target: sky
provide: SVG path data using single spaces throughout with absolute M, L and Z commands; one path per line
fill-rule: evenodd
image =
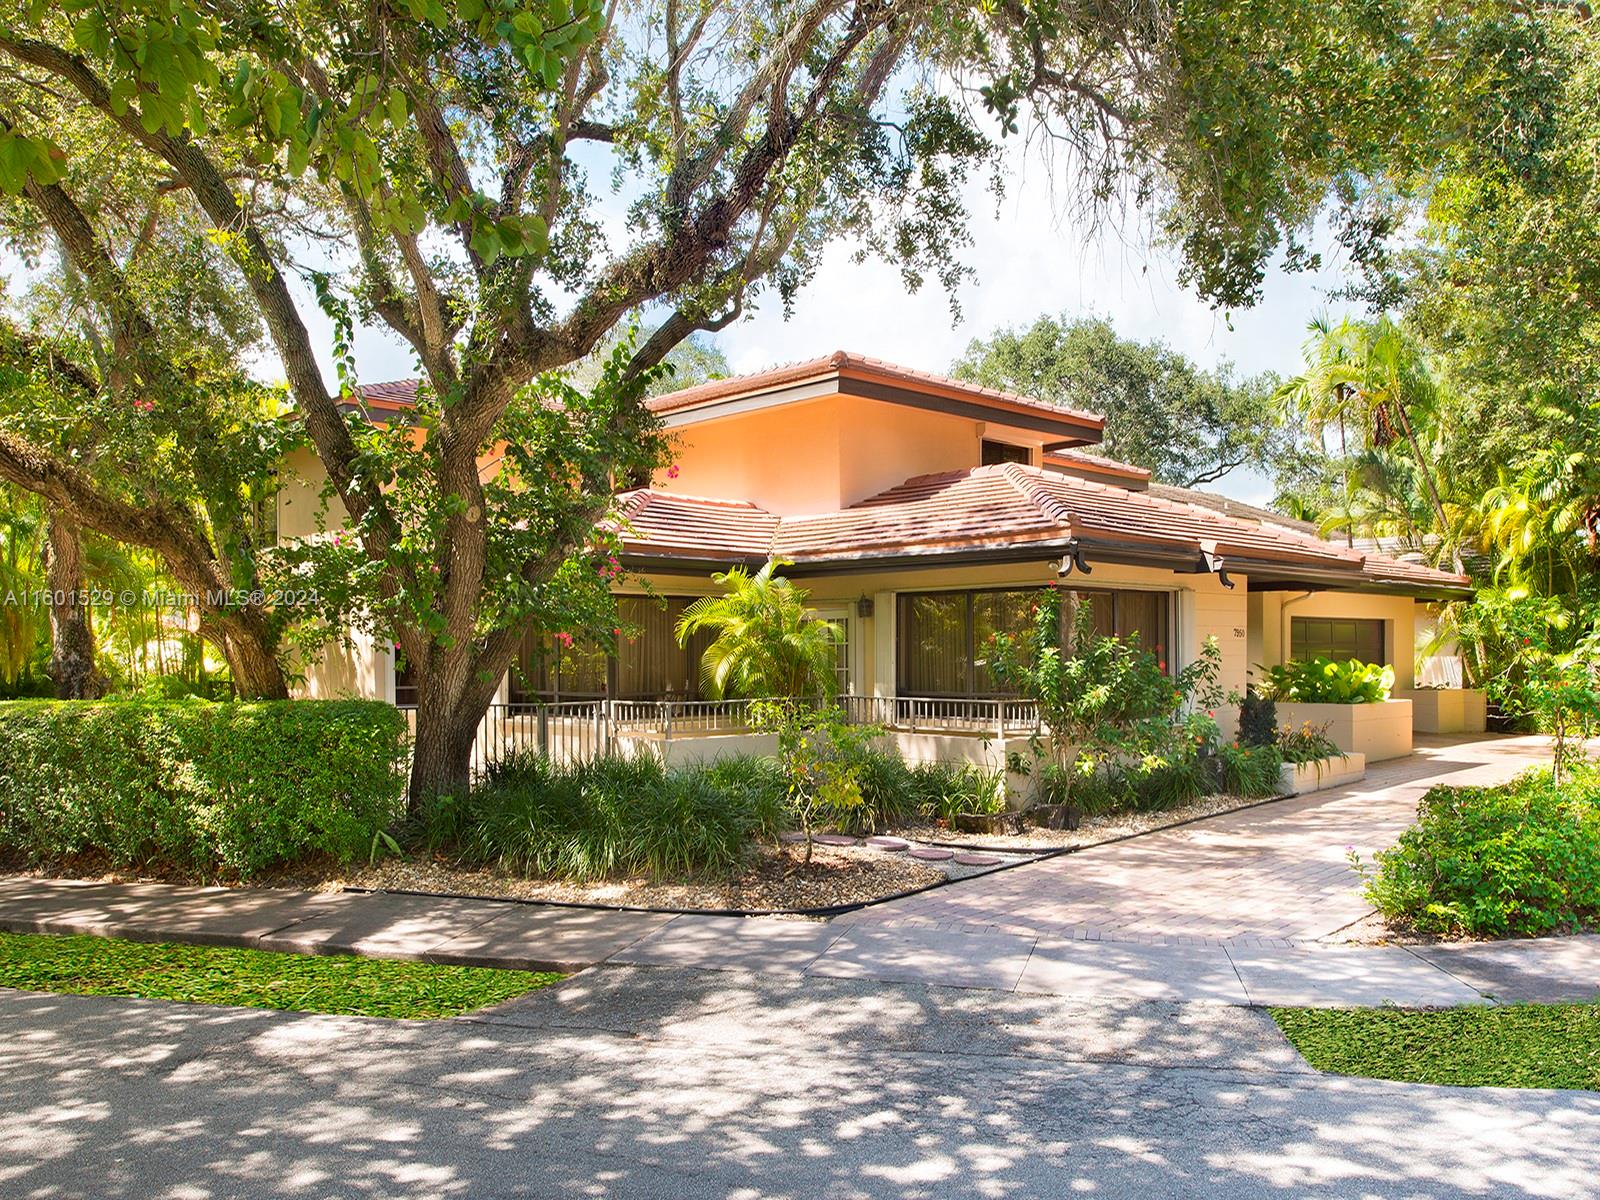
M 1315 273 L 1271 272 L 1260 304 L 1228 315 L 1214 310 L 1177 284 L 1175 261 L 1132 231 L 1088 230 L 1060 217 L 1061 198 L 1044 164 L 1017 146 L 1010 153 L 1007 193 L 997 204 L 982 180 L 973 180 L 968 191 L 972 240 L 962 256 L 975 270 L 957 291 L 961 317 L 953 317 L 948 296 L 936 280 L 908 295 L 898 269 L 879 261 L 853 262 L 853 245 L 840 243 L 827 253 L 815 278 L 801 291 L 787 320 L 775 295 L 739 322 L 711 338 L 739 374 L 844 349 L 935 373 L 946 370 L 974 338 L 986 336 L 1001 326 L 1030 324 L 1039 314 L 1106 316 L 1125 338 L 1163 340 L 1205 367 L 1230 359 L 1243 374 L 1297 372 L 1308 319 L 1330 306 L 1325 294 L 1346 280 L 1336 261 Z M 415 375 L 410 349 L 378 330 L 358 331 L 355 347 L 360 378 L 368 382 Z M 1247 502 L 1263 503 L 1272 497 L 1269 477 L 1239 469 L 1209 488 Z M 626 220 L 624 197 L 608 197 L 600 215 L 604 226 L 621 233 Z M 597 191 L 603 190 L 608 172 L 594 169 L 590 178 Z

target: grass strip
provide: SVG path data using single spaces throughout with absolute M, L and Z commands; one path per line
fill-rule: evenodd
M 1442 1010 L 1273 1008 L 1272 1016 L 1294 1047 L 1318 1070 L 1342 1075 L 1443 1085 L 1600 1090 L 1600 1003 L 1580 1004 L 1523 1004 L 1500 1007 L 1465 1007 Z
M 0 933 L 0 986 L 65 994 L 119 996 L 293 1011 L 409 1019 L 434 1019 L 458 1015 L 517 997 L 560 980 L 556 974 L 339 956 L 318 956 L 235 948 L 135 942 L 95 937 Z

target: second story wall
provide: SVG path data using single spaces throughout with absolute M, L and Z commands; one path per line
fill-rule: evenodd
M 919 410 L 858 397 L 835 395 L 684 425 L 674 430 L 676 475 L 660 471 L 654 486 L 678 493 L 752 502 L 781 516 L 836 511 L 919 475 L 979 466 L 985 423 L 960 416 Z

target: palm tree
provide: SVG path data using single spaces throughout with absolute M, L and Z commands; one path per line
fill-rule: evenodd
M 693 635 L 704 630 L 716 635 L 702 658 L 702 677 L 709 693 L 716 697 L 791 698 L 832 695 L 837 689 L 836 649 L 843 636 L 837 625 L 817 619 L 805 605 L 806 593 L 775 572 L 789 563 L 771 558 L 754 576 L 740 566 L 712 576 L 714 582 L 727 590 L 724 595 L 700 597 L 686 608 L 676 626 L 678 643 L 686 647 Z
M 1350 427 L 1360 431 L 1366 449 L 1383 451 L 1402 438 L 1410 449 L 1416 476 L 1429 503 L 1438 534 L 1454 558 L 1457 554 L 1454 525 L 1446 510 L 1430 459 L 1417 428 L 1419 420 L 1431 421 L 1438 404 L 1438 388 L 1420 351 L 1399 325 L 1386 316 L 1371 322 L 1355 322 L 1346 317 L 1334 325 L 1326 315 L 1314 319 L 1308 327 L 1312 335 L 1305 346 L 1306 371 L 1280 388 L 1277 399 L 1287 412 L 1306 421 L 1308 428 L 1321 439 L 1332 428 L 1338 429 L 1348 497 L 1357 493 L 1351 477 L 1354 461 L 1347 442 Z M 1347 502 L 1343 525 L 1352 544 L 1355 519 L 1352 503 Z

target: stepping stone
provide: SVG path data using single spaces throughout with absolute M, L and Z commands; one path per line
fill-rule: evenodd
M 797 844 L 802 843 L 806 840 L 804 832 L 794 831 L 786 831 L 781 833 L 779 839 L 781 843 L 788 844 Z
M 1000 864 L 1003 860 L 997 856 L 989 854 L 968 852 L 954 854 L 954 862 L 960 865 L 969 866 L 992 866 Z
M 916 847 L 909 850 L 909 856 L 916 859 L 930 862 L 948 860 L 954 857 L 954 851 L 933 847 Z
M 866 839 L 866 845 L 880 850 L 891 852 L 898 852 L 908 850 L 910 843 L 900 838 L 884 836 L 875 836 Z
M 821 845 L 839 847 L 856 845 L 858 841 L 855 837 L 834 833 L 815 834 L 812 841 Z

